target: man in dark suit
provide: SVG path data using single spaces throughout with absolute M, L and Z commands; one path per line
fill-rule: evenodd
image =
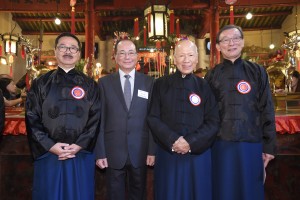
M 0 90 L 0 143 L 2 139 L 3 129 L 4 131 L 5 119 L 5 109 L 4 100 L 1 89 Z
M 129 200 L 141 200 L 145 198 L 146 182 L 146 165 L 153 166 L 155 159 L 154 155 L 155 145 L 151 134 L 148 128 L 146 120 L 153 82 L 153 78 L 140 73 L 136 72 L 135 68 L 138 58 L 135 44 L 130 40 L 126 39 L 117 42 L 115 46 L 115 60 L 119 67 L 117 72 L 99 79 L 99 85 L 101 92 L 101 103 L 102 107 L 101 128 L 95 150 L 97 160 L 95 164 L 102 169 L 106 168 L 108 200 L 125 200 L 127 195 Z M 128 191 L 126 196 L 126 180 L 128 180 Z

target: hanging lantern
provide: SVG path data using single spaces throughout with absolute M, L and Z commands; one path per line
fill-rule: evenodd
M 225 0 L 225 3 L 230 6 L 230 24 L 234 24 L 234 9 L 233 4 L 237 2 L 237 0 Z
M 17 46 L 19 39 L 20 38 L 16 35 L 14 35 L 7 33 L 6 33 L 2 35 L 2 39 L 4 43 L 4 49 L 6 54 L 12 54 L 17 55 Z
M 75 34 L 75 8 L 76 0 L 70 0 L 71 12 L 71 33 L 74 34 Z
M 165 39 L 168 37 L 167 18 L 168 14 L 169 16 L 169 10 L 167 6 L 165 5 L 152 5 L 150 6 L 144 10 L 144 15 L 147 21 L 148 25 L 148 38 L 151 40 L 158 40 Z

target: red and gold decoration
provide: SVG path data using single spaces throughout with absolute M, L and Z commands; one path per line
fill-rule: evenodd
M 136 18 L 134 20 L 134 37 L 138 37 L 139 33 L 139 20 L 140 19 Z
M 71 12 L 71 33 L 74 34 L 75 34 L 75 8 L 76 0 L 70 0 Z
M 230 24 L 234 24 L 234 8 L 233 4 L 237 2 L 237 0 L 225 0 L 225 3 L 228 5 L 230 5 Z

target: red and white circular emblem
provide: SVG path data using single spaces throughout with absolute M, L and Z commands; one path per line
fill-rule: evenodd
M 197 106 L 200 105 L 201 101 L 201 99 L 197 94 L 193 93 L 194 94 L 190 94 L 189 98 L 190 102 L 193 106 Z
M 246 94 L 250 92 L 251 90 L 251 85 L 247 82 L 243 80 L 239 82 L 236 87 L 237 87 L 238 92 L 240 92 L 242 94 Z
M 81 87 L 77 86 L 75 86 L 71 91 L 71 95 L 76 99 L 81 99 L 85 96 L 85 92 Z

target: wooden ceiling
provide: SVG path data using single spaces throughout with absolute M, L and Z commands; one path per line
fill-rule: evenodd
M 219 12 L 219 23 L 220 27 L 229 24 L 229 6 L 225 4 L 224 0 L 167 0 L 163 1 L 135 0 L 94 0 L 95 21 L 96 33 L 102 41 L 108 36 L 113 36 L 114 31 L 123 31 L 133 33 L 133 24 L 134 18 L 138 17 L 140 21 L 140 31 L 144 23 L 144 10 L 149 3 L 167 4 L 169 8 L 174 10 L 175 18 L 180 18 L 180 30 L 185 33 L 192 34 L 199 38 L 203 37 L 205 33 L 209 32 L 210 22 L 208 12 L 211 13 Z M 21 27 L 23 35 L 40 34 L 42 29 L 44 35 L 51 35 L 70 31 L 71 27 L 71 21 L 70 17 L 71 9 L 69 0 L 1 0 L 0 8 L 0 12 L 11 12 L 14 21 Z M 239 25 L 245 30 L 280 29 L 287 16 L 292 14 L 293 7 L 300 3 L 300 0 L 238 0 L 234 5 L 234 16 L 235 24 Z M 76 17 L 75 29 L 77 34 L 85 34 L 85 14 L 88 12 L 86 8 L 86 0 L 78 0 L 75 7 Z M 56 25 L 53 20 L 58 14 L 62 20 L 61 25 Z M 253 13 L 253 18 L 250 20 L 245 19 L 245 15 L 249 12 Z M 217 2 L 217 6 L 215 9 L 211 5 L 211 1 Z

